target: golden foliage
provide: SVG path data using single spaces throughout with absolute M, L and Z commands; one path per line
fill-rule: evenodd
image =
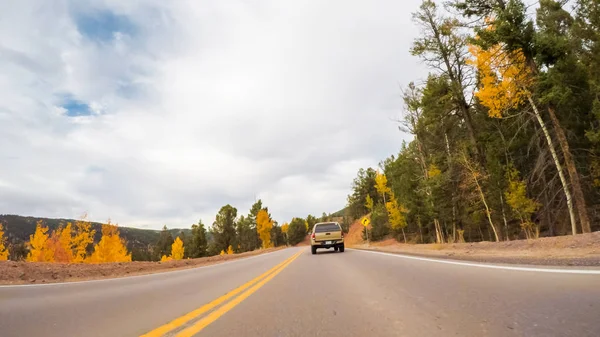
M 377 190 L 380 194 L 385 195 L 386 193 L 390 193 L 391 191 L 387 185 L 387 177 L 383 174 L 382 174 L 378 172 L 376 174 L 375 180 L 376 186 L 375 186 Z
M 51 249 L 50 244 L 49 235 L 47 234 L 48 230 L 48 227 L 43 226 L 43 222 L 41 220 L 37 222 L 35 234 L 30 235 L 30 243 L 29 241 L 30 250 L 26 259 L 27 261 L 32 262 L 54 262 L 54 250 Z
M 219 255 L 221 256 L 225 255 L 225 251 L 223 250 L 222 249 Z
M 172 257 L 168 257 L 165 255 L 164 254 L 161 258 L 161 262 L 164 262 L 173 260 Z
M 482 104 L 489 109 L 488 113 L 490 117 L 501 118 L 505 110 L 515 107 L 524 102 L 528 94 L 528 88 L 531 84 L 531 72 L 527 66 L 525 57 L 521 50 L 517 50 L 513 52 L 505 52 L 499 43 L 486 50 L 474 45 L 469 46 L 469 51 L 473 57 L 468 63 L 477 68 L 480 76 L 480 87 L 476 94 Z
M 432 164 L 429 166 L 428 173 L 428 177 L 430 178 L 434 178 L 440 175 L 441 174 L 441 170 L 434 164 Z
M 267 211 L 262 208 L 258 213 L 256 217 L 256 224 L 258 233 L 260 238 L 262 242 L 262 247 L 267 248 L 271 247 L 271 240 L 270 242 L 271 231 L 273 224 L 272 220 L 271 220 Z M 309 223 L 306 223 L 307 228 Z
M 8 260 L 9 253 L 8 250 L 6 246 L 6 239 L 4 236 L 4 232 L 3 227 L 0 223 L 0 261 L 4 261 Z
M 52 235 L 50 236 L 49 245 L 50 249 L 54 251 L 54 262 L 68 263 L 73 261 L 74 259 L 72 247 L 72 223 L 68 223 L 63 229 L 62 225 L 52 232 Z
M 234 254 L 231 244 L 228 248 L 227 253 L 228 255 L 232 255 Z
M 373 199 L 367 193 L 365 207 L 370 211 L 372 211 L 374 206 L 373 203 Z
M 288 223 L 284 223 L 281 227 L 281 229 L 283 233 L 287 233 L 289 228 L 289 224 Z
M 405 228 L 407 225 L 406 219 L 404 215 L 407 211 L 402 205 L 399 205 L 393 193 L 391 193 L 390 196 L 389 201 L 385 204 L 388 215 L 389 222 L 392 229 L 396 230 Z
M 183 241 L 178 237 L 177 237 L 172 245 L 171 250 L 171 258 L 174 260 L 179 260 L 183 259 L 185 249 L 183 245 Z
M 89 259 L 89 262 L 94 263 L 119 262 L 127 262 L 131 261 L 131 254 L 127 252 L 124 240 L 119 235 L 118 227 L 111 224 L 109 220 L 108 223 L 102 226 L 102 237 L 99 243 L 94 246 L 94 251 Z
M 530 221 L 531 215 L 537 211 L 541 204 L 532 199 L 528 198 L 526 194 L 526 184 L 524 180 L 519 179 L 519 171 L 514 168 L 515 167 L 510 166 L 507 171 L 508 187 L 505 193 L 507 203 L 511 208 L 519 217 L 521 221 L 521 225 L 520 225 L 528 239 L 539 237 L 539 228 L 537 225 Z
M 87 216 L 85 213 L 81 218 L 81 219 L 75 222 L 75 227 L 72 239 L 72 243 L 71 246 L 73 250 L 73 262 L 84 262 L 86 259 L 88 247 L 93 244 L 94 236 L 96 231 L 91 229 L 91 223 L 86 220 Z

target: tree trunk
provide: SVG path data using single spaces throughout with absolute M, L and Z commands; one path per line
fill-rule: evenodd
M 422 231 L 422 225 L 419 215 L 417 218 L 420 237 L 421 244 L 422 243 L 424 243 Z
M 500 242 L 498 233 L 491 217 L 491 212 L 485 197 L 485 195 L 477 177 L 479 173 L 478 174 L 477 168 L 474 168 L 467 157 L 466 153 L 463 153 L 464 166 L 469 172 L 474 183 L 475 183 L 476 189 L 483 204 L 485 209 L 486 214 L 489 224 L 491 227 L 495 237 L 495 241 Z
M 470 109 L 470 107 L 463 91 L 463 83 L 461 82 L 460 73 L 455 73 L 450 58 L 451 54 L 447 49 L 443 41 L 442 33 L 432 14 L 428 13 L 428 22 L 432 29 L 436 43 L 440 51 L 440 56 L 444 63 L 448 77 L 451 83 L 451 89 L 453 93 L 453 99 L 467 127 L 468 134 L 478 161 L 483 166 L 485 157 L 483 151 L 479 146 L 477 142 L 476 130 L 473 124 Z
M 475 178 L 476 185 L 482 201 L 484 205 L 486 211 L 486 215 L 488 219 L 490 225 L 493 231 L 495 237 L 495 241 L 499 243 L 499 236 L 492 219 L 491 216 L 491 212 L 486 201 L 485 196 L 478 182 L 477 178 Z
M 434 218 L 434 223 L 436 234 L 436 242 L 439 243 L 443 244 L 444 242 L 444 238 L 439 221 L 437 218 Z
M 457 214 L 456 205 L 455 190 L 452 190 L 452 242 L 456 242 L 457 239 L 456 234 L 456 212 Z M 451 176 L 453 176 L 453 163 L 451 154 L 450 145 L 448 137 L 447 132 L 444 132 L 445 141 L 446 145 L 446 150 L 448 158 L 448 165 Z
M 573 207 L 573 203 L 572 199 L 563 170 L 554 147 L 552 139 L 546 126 L 530 94 L 527 97 L 529 102 L 540 125 L 544 134 L 550 151 L 554 162 L 557 169 L 566 199 L 570 217 L 572 232 L 573 235 L 577 234 L 575 213 Z
M 428 171 L 428 167 L 425 156 L 424 150 L 417 135 L 415 135 L 415 140 L 417 141 L 419 156 L 421 158 L 421 162 L 425 181 L 429 179 Z M 436 233 L 436 243 L 444 243 L 444 239 L 441 230 L 438 219 L 434 217 L 434 225 Z M 428 196 L 432 196 L 432 190 L 428 187 L 426 187 L 425 191 Z M 432 209 L 435 209 L 435 205 L 433 201 L 431 201 L 431 205 Z
M 509 237 L 508 226 L 505 211 L 503 198 L 502 191 L 500 191 L 500 195 L 501 207 L 502 215 L 505 227 L 505 235 L 506 241 L 510 241 Z
M 407 242 L 405 233 L 404 228 L 405 227 L 400 228 L 402 229 L 403 239 L 404 237 L 404 243 L 406 244 Z
M 483 151 L 478 144 L 476 135 L 476 131 L 473 125 L 472 118 L 469 109 L 469 107 L 465 105 L 461 110 L 463 115 L 464 120 L 467 127 L 469 138 L 473 146 L 478 163 L 483 167 L 485 167 L 485 163 Z M 464 100 L 464 95 L 463 98 Z
M 584 194 L 581 185 L 578 172 L 566 137 L 564 131 L 557 118 L 553 108 L 549 107 L 548 110 L 556 135 L 562 150 L 565 163 L 570 179 L 575 203 L 578 213 L 583 233 L 591 233 L 591 228 L 589 218 L 587 213 L 587 209 Z

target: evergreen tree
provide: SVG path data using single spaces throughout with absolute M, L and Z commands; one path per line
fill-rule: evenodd
M 234 245 L 236 240 L 236 233 L 235 226 L 237 214 L 237 209 L 228 204 L 228 205 L 222 207 L 216 216 L 216 219 L 211 229 L 214 237 L 215 247 L 218 251 L 227 251 L 229 247 Z
M 154 252 L 157 257 L 154 258 L 159 259 L 163 256 L 169 256 L 171 251 L 171 247 L 174 241 L 173 237 L 166 225 L 164 225 L 157 242 L 155 246 Z
M 299 243 L 304 240 L 307 234 L 306 229 L 305 220 L 301 218 L 294 218 L 290 223 L 287 232 L 288 237 L 288 241 L 290 245 L 295 245 Z
M 197 224 L 192 224 L 192 232 L 190 240 L 189 238 L 189 243 L 186 247 L 186 252 L 190 258 L 195 258 L 207 256 L 207 243 L 206 230 L 201 220 L 199 220 Z

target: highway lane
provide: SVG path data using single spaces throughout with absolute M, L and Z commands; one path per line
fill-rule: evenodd
M 0 337 L 67 336 L 97 337 L 114 336 L 138 336 L 155 328 L 168 321 L 191 311 L 213 300 L 263 273 L 296 253 L 299 249 L 287 249 L 281 251 L 199 268 L 165 273 L 88 282 L 7 287 L 0 287 Z
M 179 272 L 116 280 L 62 285 L 0 288 L 0 336 L 135 336 L 149 332 L 202 306 L 243 285 L 247 287 L 218 305 L 171 330 L 170 336 L 196 332 L 191 328 L 202 326 L 196 336 L 520 336 L 600 336 L 600 275 L 588 275 L 480 268 L 464 265 L 453 265 L 350 250 L 343 253 L 321 252 L 313 257 L 307 247 L 291 249 L 211 267 Z M 248 285 L 248 281 L 270 270 L 261 281 Z

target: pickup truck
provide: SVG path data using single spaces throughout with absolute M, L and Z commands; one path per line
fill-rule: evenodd
M 315 224 L 311 236 L 311 250 L 312 254 L 316 254 L 318 248 L 334 248 L 334 251 L 344 252 L 344 241 L 343 232 L 341 226 L 336 222 L 324 222 Z

